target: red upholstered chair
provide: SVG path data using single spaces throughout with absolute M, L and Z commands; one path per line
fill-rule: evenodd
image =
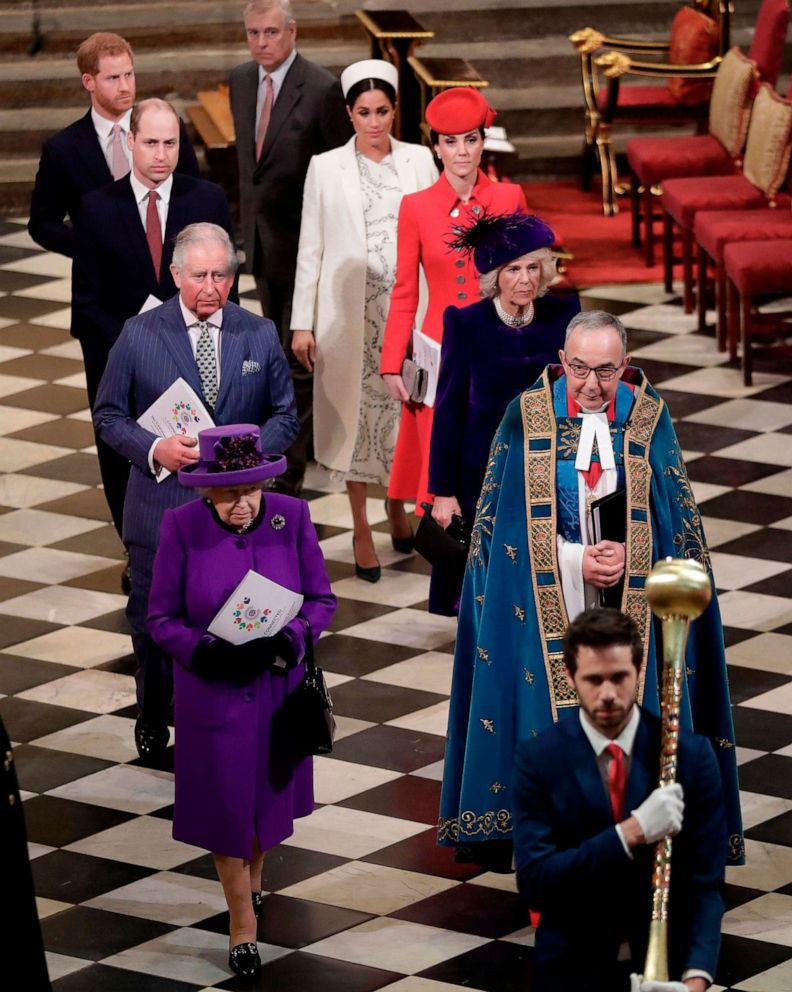
M 640 247 L 642 222 L 646 265 L 654 265 L 654 202 L 661 194 L 660 184 L 667 179 L 693 176 L 724 175 L 736 172 L 744 144 L 749 103 L 755 95 L 756 85 L 745 88 L 745 67 L 727 65 L 740 51 L 733 48 L 724 58 L 725 66 L 719 67 L 710 104 L 708 134 L 672 137 L 638 137 L 627 142 L 627 156 L 631 180 L 632 230 L 634 247 Z M 790 16 L 789 0 L 762 0 L 748 57 L 754 64 L 760 80 L 775 86 L 779 73 Z
M 783 337 L 783 321 L 789 314 L 758 315 L 754 311 L 755 306 L 772 299 L 792 294 L 792 239 L 766 242 L 743 242 L 727 244 L 724 249 L 724 263 L 729 296 L 729 339 L 740 337 L 742 344 L 742 364 L 743 380 L 746 385 L 752 385 L 752 337 L 763 332 Z M 792 349 L 788 344 L 772 347 L 773 357 L 792 354 Z
M 693 227 L 697 214 L 706 211 L 730 211 L 791 205 L 789 195 L 777 193 L 785 179 L 792 146 L 792 103 L 778 96 L 768 84 L 762 84 L 752 110 L 743 169 L 739 175 L 672 179 L 663 184 L 665 282 L 667 291 L 671 292 L 674 227 L 679 229 L 682 247 L 685 313 L 691 313 L 693 308 Z
M 588 189 L 597 164 L 602 176 L 603 211 L 607 217 L 619 211 L 615 201 L 617 173 L 611 135 L 612 127 L 620 122 L 631 127 L 693 124 L 702 129 L 706 126 L 710 93 L 717 66 L 729 47 L 731 0 L 693 0 L 676 13 L 668 42 L 663 43 L 608 37 L 590 27 L 574 33 L 569 38 L 580 55 L 585 114 L 585 137 L 582 173 L 582 187 Z M 621 85 L 621 81 L 632 77 L 664 79 L 666 85 Z M 608 84 L 600 89 L 599 70 L 603 72 Z

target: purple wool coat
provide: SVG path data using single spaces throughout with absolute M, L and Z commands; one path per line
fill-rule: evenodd
M 244 680 L 229 672 L 229 679 L 204 680 L 191 670 L 193 651 L 214 617 L 249 568 L 305 596 L 299 616 L 284 628 L 300 659 L 304 656 L 307 619 L 315 641 L 331 620 L 336 605 L 306 501 L 266 492 L 257 524 L 243 535 L 222 527 L 204 499 L 165 512 L 153 574 L 148 621 L 151 636 L 174 660 L 175 726 L 175 805 L 172 835 L 178 840 L 227 856 L 250 858 L 255 836 L 261 850 L 270 849 L 293 833 L 293 819 L 311 814 L 313 807 L 312 758 L 290 761 L 288 744 L 278 732 L 272 733 L 273 716 L 305 675 L 302 663 L 288 671 L 273 669 Z

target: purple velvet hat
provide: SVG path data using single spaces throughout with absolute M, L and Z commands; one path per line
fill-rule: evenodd
M 285 456 L 262 453 L 260 443 L 260 428 L 253 424 L 235 424 L 207 429 L 198 433 L 199 459 L 196 463 L 179 469 L 178 476 L 180 482 L 187 487 L 228 487 L 252 484 L 282 474 L 286 468 Z
M 490 272 L 528 253 L 545 247 L 550 248 L 555 244 L 555 235 L 549 226 L 535 215 L 528 215 L 517 211 L 513 213 L 496 214 L 484 213 L 466 227 L 455 232 L 457 236 L 448 243 L 450 248 L 461 250 L 473 255 L 474 264 L 480 274 Z

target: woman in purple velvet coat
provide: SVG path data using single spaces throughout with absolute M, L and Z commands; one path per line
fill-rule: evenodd
M 230 911 L 230 967 L 241 977 L 255 978 L 261 968 L 256 942 L 257 916 L 261 906 L 261 876 L 264 852 L 292 834 L 294 820 L 313 812 L 312 757 L 296 758 L 293 743 L 282 731 L 273 731 L 273 717 L 305 676 L 302 662 L 308 637 L 315 641 L 331 619 L 336 606 L 306 501 L 261 490 L 264 481 L 285 471 L 285 458 L 261 453 L 258 426 L 245 424 L 213 428 L 199 433 L 199 462 L 178 472 L 181 484 L 198 488 L 204 498 L 169 511 L 164 515 L 151 588 L 148 624 L 154 640 L 174 658 L 176 748 L 174 838 L 211 851 Z M 208 634 L 207 627 L 250 569 L 305 597 L 298 615 L 275 635 L 236 645 Z
M 462 518 L 468 528 L 472 525 L 492 439 L 510 401 L 534 383 L 547 364 L 556 361 L 569 321 L 581 309 L 577 295 L 545 295 L 557 272 L 551 250 L 556 238 L 551 229 L 537 217 L 518 212 L 511 214 L 484 214 L 463 230 L 451 246 L 472 253 L 483 300 L 462 308 L 452 307 L 445 309 L 441 364 L 429 457 L 429 491 L 435 496 L 431 516 L 446 529 L 455 516 Z M 429 612 L 456 615 L 464 572 L 434 569 L 430 590 Z

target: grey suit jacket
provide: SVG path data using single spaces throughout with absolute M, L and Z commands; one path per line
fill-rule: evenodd
M 195 498 L 195 491 L 182 487 L 175 474 L 158 483 L 148 468 L 148 453 L 157 436 L 139 426 L 135 420 L 180 376 L 201 396 L 200 378 L 176 295 L 161 306 L 127 321 L 110 354 L 97 396 L 93 418 L 95 429 L 103 440 L 133 464 L 124 508 L 123 536 L 125 543 L 156 549 L 162 515 L 166 510 Z M 273 323 L 250 313 L 230 302 L 224 307 L 220 344 L 220 383 L 214 414 L 214 424 L 253 423 L 261 425 L 261 445 L 264 452 L 283 452 L 299 430 L 289 369 Z
M 247 272 L 257 271 L 277 280 L 293 280 L 299 236 L 304 182 L 311 156 L 343 144 L 352 133 L 339 82 L 331 73 L 297 54 L 284 80 L 274 105 L 261 156 L 255 160 L 255 115 L 258 84 L 258 64 L 252 61 L 235 68 L 230 75 L 230 99 L 236 134 L 242 226 Z

